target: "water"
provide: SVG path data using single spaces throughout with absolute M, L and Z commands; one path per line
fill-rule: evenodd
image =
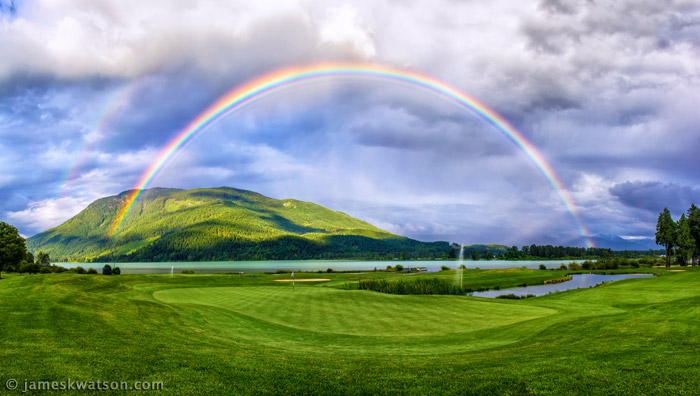
M 494 298 L 501 295 L 512 294 L 519 296 L 524 296 L 530 294 L 539 296 L 551 293 L 580 288 L 587 288 L 607 282 L 624 279 L 633 278 L 650 277 L 654 275 L 650 274 L 625 274 L 613 275 L 591 274 L 577 274 L 572 276 L 572 280 L 564 282 L 552 284 L 513 288 L 469 293 L 473 296 L 480 297 Z
M 101 273 L 102 267 L 107 264 L 120 267 L 123 274 L 149 274 L 153 273 L 168 274 L 172 272 L 179 273 L 184 270 L 193 270 L 197 273 L 256 272 L 273 272 L 279 270 L 312 271 L 325 270 L 329 268 L 340 271 L 346 271 L 350 270 L 365 271 L 373 270 L 374 268 L 381 269 L 398 264 L 408 267 L 425 267 L 431 272 L 439 271 L 442 265 L 455 269 L 461 262 L 457 260 L 392 261 L 331 260 L 279 260 L 277 261 L 246 261 L 198 262 L 161 262 L 155 263 L 149 262 L 127 263 L 54 263 L 67 268 L 73 268 L 80 266 L 86 269 L 93 268 Z M 562 264 L 582 261 L 568 260 L 543 260 L 521 261 L 495 260 L 482 260 L 478 261 L 466 260 L 461 259 L 467 268 L 480 268 L 484 269 L 497 268 L 511 268 L 524 267 L 537 269 L 541 263 L 550 268 L 558 268 Z

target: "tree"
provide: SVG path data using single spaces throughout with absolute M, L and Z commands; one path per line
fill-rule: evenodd
M 25 261 L 29 263 L 34 263 L 34 257 L 32 253 L 31 252 L 27 252 L 26 256 Z
M 695 247 L 695 241 L 691 235 L 689 223 L 683 213 L 677 223 L 677 228 L 675 245 L 678 247 L 679 259 L 682 265 L 687 265 L 688 258 L 691 256 Z
M 676 230 L 676 225 L 672 218 L 669 209 L 665 208 L 660 214 L 657 222 L 655 238 L 656 244 L 664 246 L 666 254 L 665 260 L 666 267 L 670 267 L 670 258 L 674 245 Z
M 119 267 L 114 267 L 112 271 L 112 274 L 115 275 L 120 275 L 121 273 L 121 271 Z M 375 269 L 376 271 L 376 266 Z
M 690 230 L 690 234 L 694 241 L 694 245 L 693 251 L 691 257 L 692 257 L 693 265 L 697 263 L 700 256 L 700 208 L 691 203 L 691 206 L 688 210 L 688 223 Z
M 457 258 L 457 249 L 450 248 L 450 250 L 448 252 L 448 257 L 449 259 L 453 259 Z
M 16 268 L 18 268 L 20 263 L 26 259 L 27 255 L 25 241 L 19 234 L 18 230 L 15 227 L 4 222 L 0 222 L 0 279 L 1 277 L 1 273 L 5 266 Z
M 51 265 L 50 264 L 50 259 L 49 254 L 43 252 L 39 252 L 36 257 L 36 261 L 38 265 L 43 267 Z
M 112 267 L 108 264 L 107 264 L 103 267 L 102 274 L 105 275 L 112 275 L 113 271 L 112 272 Z

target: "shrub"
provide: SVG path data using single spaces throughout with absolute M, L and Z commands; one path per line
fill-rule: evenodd
M 112 274 L 115 275 L 120 275 L 121 273 L 121 271 L 119 267 L 114 267 L 112 270 Z
M 112 267 L 108 264 L 107 264 L 103 267 L 102 272 L 102 274 L 105 275 L 112 275 Z
M 334 272 L 332 268 L 327 268 L 326 272 L 328 273 L 332 273 Z
M 441 271 L 446 271 L 451 269 L 447 266 L 443 266 L 445 265 L 441 266 Z
M 568 268 L 566 264 L 560 264 L 562 265 L 558 268 L 561 270 L 567 270 Z
M 38 264 L 34 263 L 28 263 L 24 261 L 21 263 L 19 272 L 21 273 L 26 272 L 24 273 L 34 274 L 38 273 L 40 271 L 40 267 Z
M 88 269 L 87 274 L 98 274 L 97 270 L 93 268 L 89 268 L 91 269 Z
M 400 264 L 398 264 L 394 267 L 396 272 L 400 272 L 404 270 L 403 269 L 404 267 Z
M 532 294 L 523 295 L 521 296 L 510 293 L 511 294 L 500 295 L 495 298 L 506 299 L 522 299 L 534 297 L 536 296 Z
M 646 266 L 653 266 L 657 261 L 655 257 L 645 256 L 638 260 L 637 264 L 642 264 Z
M 545 279 L 544 284 L 552 284 L 565 282 L 569 281 L 573 279 L 571 276 L 564 276 L 566 277 L 552 279 L 546 280 Z
M 462 288 L 443 279 L 431 278 L 419 278 L 413 281 L 389 281 L 382 279 L 378 279 L 360 280 L 357 287 L 362 290 L 375 291 L 388 294 L 409 295 L 464 295 L 473 291 L 467 288 Z
M 185 270 L 181 271 L 181 274 L 195 274 L 195 271 L 193 270 Z
M 74 271 L 78 274 L 85 274 L 86 272 L 86 271 L 83 267 L 79 266 L 74 269 Z
M 64 267 L 55 265 L 53 265 L 49 267 L 52 272 L 56 273 L 60 273 L 68 271 L 68 269 Z
M 542 264 L 539 265 L 539 270 L 547 270 L 547 269 L 546 265 Z
M 51 273 L 51 269 L 48 267 L 41 267 L 39 271 L 39 272 L 43 274 L 47 273 Z
M 24 260 L 17 263 L 13 266 L 16 268 L 14 268 L 20 275 L 26 271 L 28 263 Z
M 581 266 L 577 263 L 573 262 L 569 264 L 568 269 L 571 271 L 576 271 L 581 269 Z

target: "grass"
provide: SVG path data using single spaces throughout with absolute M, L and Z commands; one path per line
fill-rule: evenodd
M 203 275 L 128 275 L 113 276 L 65 274 L 25 275 L 5 274 L 0 282 L 0 390 L 7 379 L 54 380 L 163 381 L 166 394 L 587 394 L 696 394 L 700 386 L 698 351 L 700 347 L 700 271 L 694 268 L 676 274 L 659 269 L 647 270 L 662 275 L 654 278 L 624 280 L 596 287 L 519 300 L 450 296 L 404 296 L 343 289 L 343 285 L 372 277 L 389 280 L 420 278 L 455 279 L 454 271 L 415 275 L 383 273 L 323 273 L 331 282 L 287 283 L 273 281 L 289 274 Z M 464 270 L 464 284 L 475 287 L 504 287 L 562 277 L 563 271 L 511 270 Z M 318 278 L 318 274 L 296 273 L 296 277 Z

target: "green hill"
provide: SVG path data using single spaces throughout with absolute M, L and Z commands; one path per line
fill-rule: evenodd
M 116 233 L 110 237 L 109 232 L 119 209 L 125 204 L 129 192 L 97 200 L 60 226 L 38 234 L 26 240 L 29 250 L 47 252 L 56 261 L 171 261 L 244 260 L 339 258 L 439 257 L 449 252 L 450 248 L 447 242 L 422 242 L 389 233 L 366 222 L 316 204 L 290 199 L 276 200 L 251 191 L 222 187 L 216 188 L 186 190 L 159 188 L 146 190 Z

